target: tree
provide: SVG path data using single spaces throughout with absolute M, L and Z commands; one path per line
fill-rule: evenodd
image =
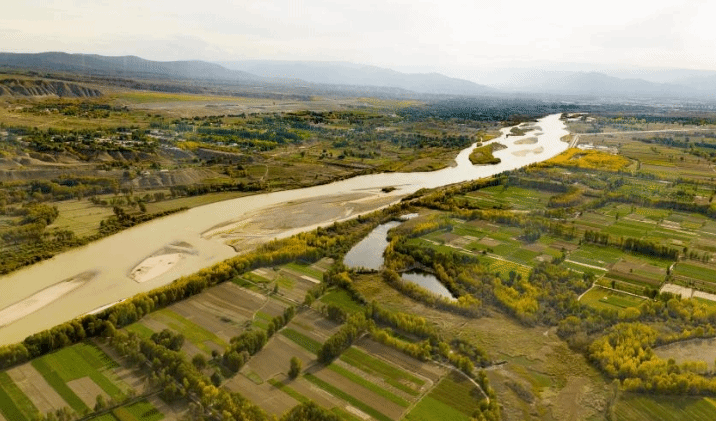
M 196 354 L 192 359 L 192 364 L 199 370 L 203 370 L 206 366 L 207 362 L 205 357 L 201 354 Z
M 94 411 L 99 411 L 103 409 L 107 406 L 104 396 L 102 394 L 98 394 L 96 397 L 96 403 L 94 407 Z
M 288 374 L 291 379 L 295 379 L 299 375 L 302 368 L 302 361 L 296 357 L 295 356 L 291 358 L 290 363 L 290 368 Z
M 216 371 L 211 375 L 210 379 L 213 385 L 217 387 L 219 387 L 223 381 L 223 377 L 221 375 L 218 371 Z

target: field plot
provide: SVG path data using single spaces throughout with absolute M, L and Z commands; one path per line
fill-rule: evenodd
M 691 261 L 686 262 L 679 262 L 674 265 L 672 282 L 677 285 L 690 288 L 701 291 L 705 293 L 703 298 L 707 298 L 716 293 L 716 269 L 714 266 Z
M 99 392 L 116 401 L 120 401 L 126 397 L 128 386 L 118 378 L 115 370 L 118 366 L 109 356 L 93 344 L 87 343 L 80 343 L 33 360 L 31 364 L 73 410 L 81 413 L 87 408 L 91 408 Z M 88 393 L 94 393 L 90 400 Z
M 513 271 L 525 277 L 529 276 L 530 270 L 531 272 L 531 267 L 504 259 L 489 257 L 491 256 L 487 256 L 487 258 L 482 261 L 489 266 L 490 272 L 499 272 L 505 276 L 509 274 L 509 272 Z
M 324 294 L 320 299 L 322 303 L 335 305 L 351 313 L 357 312 L 361 312 L 365 309 L 361 305 L 354 301 L 347 292 L 343 289 L 335 289 Z
M 324 341 L 339 328 L 338 324 L 328 321 L 315 311 L 302 311 L 282 330 L 271 338 L 265 347 L 250 359 L 239 373 L 226 382 L 226 387 L 238 391 L 272 414 L 280 414 L 301 402 L 312 400 L 336 413 L 362 419 L 369 417 L 383 421 L 400 419 L 409 406 L 417 402 L 445 373 L 445 369 L 429 363 L 420 362 L 392 349 L 365 339 L 342 354 L 340 358 L 328 365 L 318 363 L 316 353 Z M 301 360 L 303 367 L 302 375 L 292 380 L 287 376 L 292 356 Z
M 708 421 L 716 419 L 716 403 L 712 398 L 698 397 L 655 396 L 632 394 L 625 394 L 617 402 L 614 409 L 614 420 L 645 421 L 659 420 L 668 421 L 679 421 L 683 420 L 696 421 Z
M 410 421 L 460 421 L 462 420 L 469 421 L 474 412 L 478 409 L 478 404 L 483 398 L 482 392 L 469 381 L 458 374 L 451 373 L 442 379 L 434 389 L 425 397 L 406 415 L 405 420 Z
M 609 248 L 582 244 L 579 249 L 568 254 L 568 260 L 590 266 L 595 266 L 598 270 L 599 268 L 606 270 L 619 261 L 623 253 L 619 250 Z
M 464 196 L 469 200 L 472 205 L 477 204 L 484 208 L 502 207 L 511 208 L 517 210 L 532 210 L 545 207 L 551 197 L 555 193 L 516 187 L 491 186 L 477 191 L 471 192 Z
M 114 214 L 111 207 L 103 207 L 95 205 L 88 200 L 71 200 L 57 203 L 59 214 L 58 218 L 48 228 L 68 229 L 74 232 L 78 237 L 82 237 L 96 234 L 99 232 L 100 222 L 105 219 Z
M 53 412 L 68 405 L 47 382 L 33 366 L 29 363 L 27 363 L 7 370 L 7 374 L 22 392 L 29 398 L 40 413 L 44 414 L 51 411 Z
M 96 417 L 90 418 L 91 421 L 160 421 L 168 418 L 152 404 L 152 403 L 145 399 L 129 405 L 123 406 L 113 409 L 109 413 Z
M 0 413 L 8 420 L 16 420 L 21 421 L 33 419 L 39 413 L 37 408 L 32 402 L 4 371 L 0 376 Z
M 215 349 L 222 352 L 232 337 L 237 336 L 252 324 L 256 315 L 260 324 L 262 314 L 267 319 L 265 328 L 272 317 L 282 314 L 285 304 L 261 294 L 240 287 L 230 282 L 226 282 L 209 289 L 197 295 L 146 316 L 140 321 L 126 328 L 131 331 L 148 338 L 152 333 L 168 328 L 181 333 L 185 336 L 184 351 L 191 355 L 201 352 L 208 355 Z
M 303 300 L 307 291 L 312 287 L 321 282 L 323 278 L 323 272 L 328 269 L 321 265 L 317 264 L 308 264 L 297 262 L 293 262 L 282 266 L 278 266 L 274 268 L 258 268 L 250 272 L 244 274 L 235 282 L 239 285 L 263 292 L 267 292 L 277 288 L 278 296 L 286 300 L 295 304 L 300 304 Z
M 580 302 L 596 309 L 606 309 L 622 311 L 630 307 L 636 307 L 646 299 L 597 286 L 596 286 L 582 296 Z

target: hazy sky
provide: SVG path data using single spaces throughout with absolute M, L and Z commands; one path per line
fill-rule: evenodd
M 468 77 L 472 70 L 507 65 L 529 65 L 535 62 L 564 63 L 594 63 L 716 70 L 716 0 L 663 1 L 604 0 L 593 2 L 566 1 L 446 0 L 441 1 L 347 0 L 307 0 L 303 1 L 205 0 L 198 1 L 164 0 L 85 1 L 81 0 L 1 0 L 6 3 L 0 18 L 0 50 L 12 52 L 60 51 L 112 55 L 133 55 L 156 60 L 200 59 L 209 60 L 272 59 L 297 60 L 336 60 L 370 64 L 404 70 L 433 70 L 456 76 Z

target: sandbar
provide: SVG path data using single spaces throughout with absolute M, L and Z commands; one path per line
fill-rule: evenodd
M 13 304 L 0 311 L 0 326 L 8 325 L 46 306 L 89 281 L 95 274 L 91 272 L 85 272 L 50 286 L 38 292 L 23 300 Z

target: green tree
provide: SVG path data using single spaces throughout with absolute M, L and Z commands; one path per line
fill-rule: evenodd
M 291 358 L 290 363 L 290 368 L 288 374 L 291 379 L 295 379 L 299 375 L 302 368 L 302 361 L 296 357 L 295 356 Z

